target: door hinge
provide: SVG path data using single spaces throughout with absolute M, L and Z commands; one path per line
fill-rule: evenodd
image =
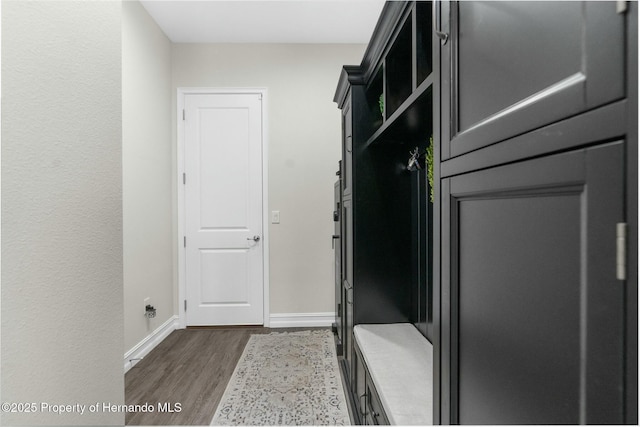
M 616 3 L 616 12 L 619 14 L 623 14 L 627 12 L 628 7 L 627 3 L 629 3 L 625 0 L 617 0 Z
M 627 229 L 627 223 L 618 223 L 616 226 L 616 278 L 619 280 L 626 280 L 626 251 Z
M 182 120 L 184 121 L 186 116 L 185 113 L 185 109 L 183 109 L 182 112 Z
M 185 298 L 184 303 L 184 310 L 186 313 L 187 309 L 187 301 Z
M 186 173 L 183 173 L 183 185 L 186 185 Z
M 183 244 L 186 249 L 186 236 L 183 236 Z

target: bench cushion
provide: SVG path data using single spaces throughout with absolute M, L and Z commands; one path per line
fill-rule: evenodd
M 390 423 L 394 425 L 432 425 L 432 401 L 433 389 L 432 372 L 433 368 L 432 345 L 412 324 L 403 323 L 401 324 L 362 324 L 354 326 L 354 335 L 370 375 Z

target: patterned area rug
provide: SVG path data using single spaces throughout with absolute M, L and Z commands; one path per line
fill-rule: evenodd
M 288 333 L 275 333 L 251 336 L 228 384 L 211 424 L 216 425 L 349 425 L 350 421 L 340 376 L 335 349 L 333 334 L 327 330 L 316 330 Z

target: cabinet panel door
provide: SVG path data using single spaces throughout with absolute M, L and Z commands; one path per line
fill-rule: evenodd
M 343 237 L 344 245 L 344 256 L 343 279 L 345 282 L 345 287 L 351 289 L 353 284 L 354 274 L 353 264 L 354 256 L 353 258 L 354 244 L 353 246 L 354 238 L 353 215 L 352 199 L 343 199 L 343 209 L 344 233 Z
M 450 39 L 443 47 L 443 94 L 450 94 L 442 106 L 443 123 L 451 123 L 449 135 L 442 135 L 451 142 L 443 147 L 443 159 L 457 156 L 624 97 L 624 14 L 617 14 L 615 2 L 579 2 L 575 1 L 529 2 L 524 1 L 490 2 L 473 1 L 450 3 L 449 24 Z
M 343 120 L 343 152 L 344 176 L 342 177 L 343 185 L 343 194 L 346 196 L 351 195 L 352 191 L 353 173 L 353 157 L 352 153 L 353 149 L 353 134 L 352 130 L 353 128 L 351 102 L 351 97 L 350 94 L 342 110 Z
M 334 186 L 334 234 L 332 238 L 334 249 L 334 275 L 335 295 L 336 327 L 338 338 L 338 350 L 341 350 L 343 339 L 343 311 L 345 305 L 342 278 L 342 235 L 341 220 L 342 214 L 341 210 L 342 202 L 342 196 L 341 189 L 342 181 L 338 180 Z
M 443 227 L 450 232 L 450 247 L 443 249 L 443 299 L 451 302 L 443 306 L 444 354 L 452 355 L 442 362 L 450 397 L 450 422 L 465 424 L 565 424 L 592 423 L 619 424 L 623 422 L 624 281 L 616 279 L 616 224 L 623 221 L 624 143 L 618 142 L 566 154 L 551 156 L 455 177 L 443 181 Z
M 354 395 L 356 404 L 356 409 L 360 423 L 363 424 L 368 424 L 367 421 L 369 409 L 367 405 L 366 392 L 366 377 L 365 366 L 362 355 L 358 346 L 354 343 L 354 357 L 353 364 L 352 387 L 352 391 Z
M 383 408 L 380 397 L 379 397 L 372 380 L 367 371 L 366 382 L 366 391 L 367 399 L 366 397 L 367 413 L 369 421 L 367 424 L 376 425 L 390 425 Z
M 345 305 L 344 334 L 343 332 L 344 354 L 348 367 L 351 368 L 353 355 L 352 354 L 353 331 L 354 321 L 353 306 L 354 302 L 353 297 L 353 212 L 351 199 L 344 199 L 342 205 L 343 239 L 343 255 L 342 259 L 343 267 L 343 288 Z

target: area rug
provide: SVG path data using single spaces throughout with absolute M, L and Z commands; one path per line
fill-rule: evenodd
M 212 421 L 211 425 L 349 425 L 350 421 L 336 356 L 333 335 L 328 329 L 298 332 L 262 334 L 251 336 L 228 384 Z

